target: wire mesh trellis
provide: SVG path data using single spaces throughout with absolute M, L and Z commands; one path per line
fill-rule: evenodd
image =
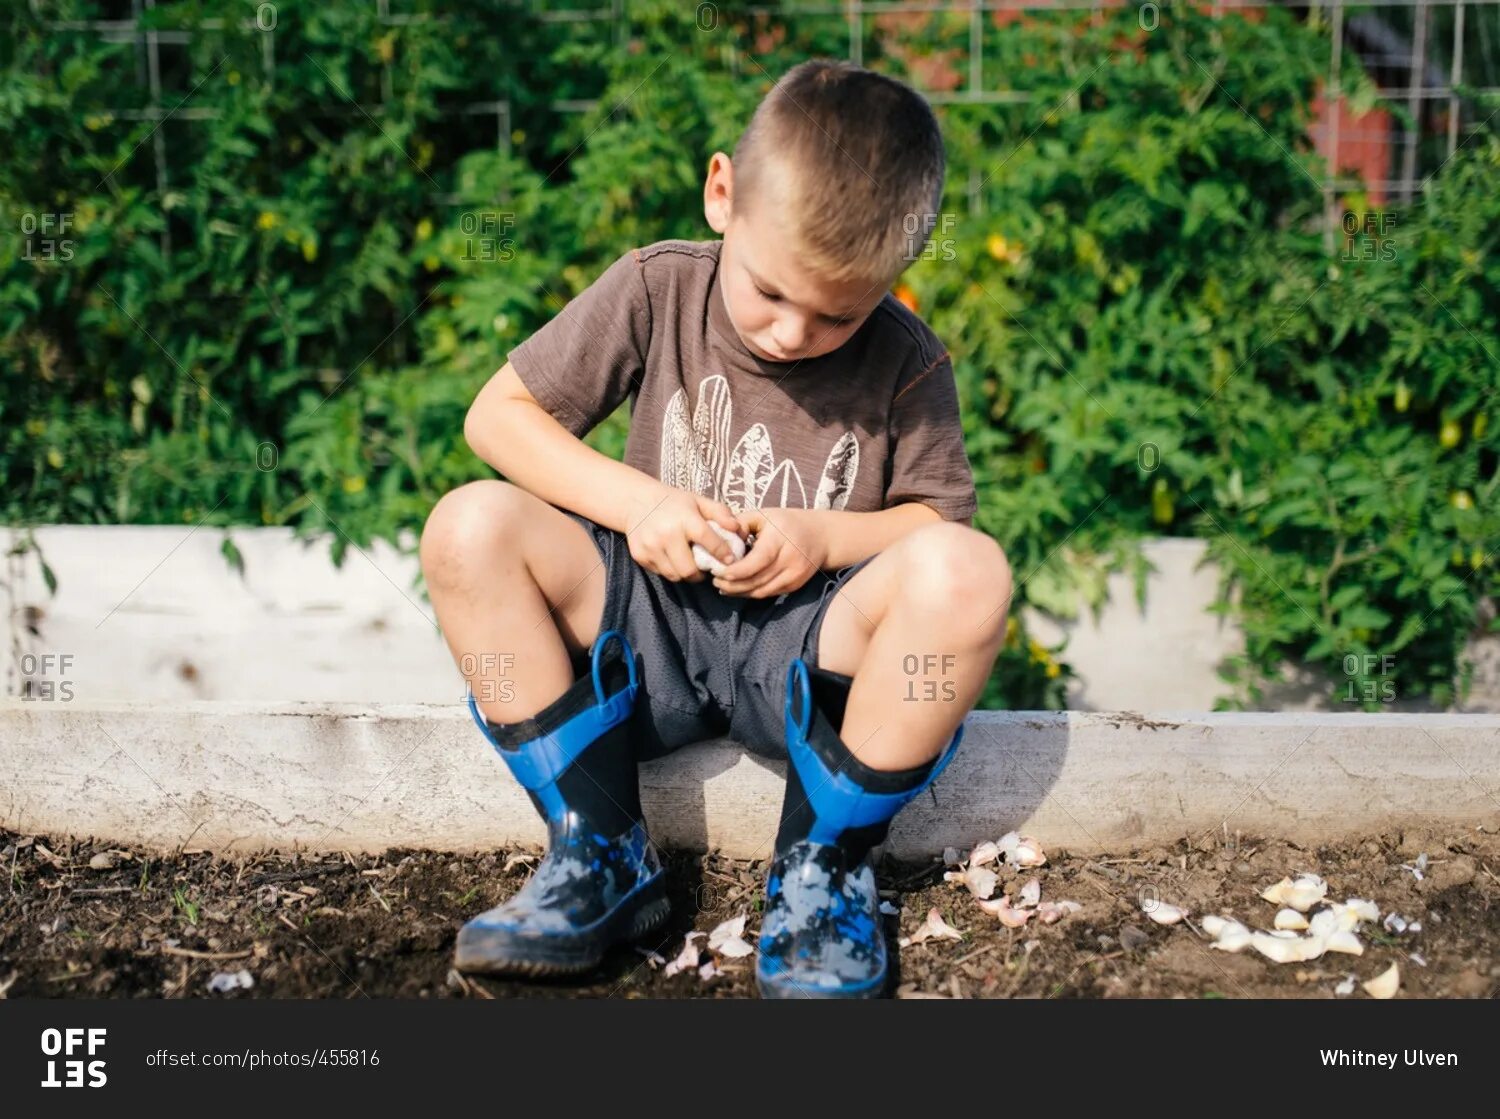
M 1309 135 L 1324 160 L 1326 172 L 1310 171 L 1324 195 L 1326 215 L 1333 221 L 1340 192 L 1363 187 L 1377 205 L 1390 198 L 1408 202 L 1459 147 L 1465 119 L 1475 120 L 1480 99 L 1500 92 L 1500 69 L 1488 37 L 1491 27 L 1500 32 L 1500 0 L 1317 0 L 1294 9 L 1326 23 L 1331 44 L 1327 90 L 1340 90 L 1346 51 L 1356 53 L 1372 76 L 1381 107 L 1356 119 L 1339 99 L 1321 105 Z M 967 16 L 968 41 L 962 88 L 922 90 L 933 104 L 1024 104 L 1034 98 L 1028 91 L 988 87 L 985 50 L 987 16 L 1087 12 L 1097 21 L 1112 9 L 1134 7 L 1144 29 L 1167 4 L 1095 0 L 841 0 L 837 2 L 735 5 L 733 14 L 783 19 L 831 17 L 848 23 L 847 59 L 863 65 L 874 19 L 884 16 L 919 15 Z M 137 80 L 149 92 L 149 103 L 141 108 L 110 110 L 119 119 L 152 120 L 158 125 L 150 139 L 158 192 L 168 190 L 170 166 L 162 122 L 213 119 L 217 110 L 163 101 L 161 47 L 190 43 L 194 30 L 161 30 L 142 23 L 156 0 L 131 0 L 130 18 L 47 22 L 52 31 L 90 32 L 137 45 Z M 569 7 L 526 3 L 525 14 L 545 24 L 607 24 L 614 45 L 624 48 L 635 13 L 629 0 L 610 0 L 607 5 Z M 508 152 L 511 132 L 511 101 L 503 98 L 447 107 L 444 113 L 468 117 L 494 116 L 496 149 Z M 260 31 L 262 64 L 267 82 L 275 82 L 277 8 L 262 2 L 239 25 Z M 379 103 L 352 103 L 329 111 L 380 119 L 392 97 L 391 66 L 382 65 Z M 1291 6 L 1272 0 L 1212 0 L 1196 6 L 1215 15 Z M 378 22 L 391 28 L 439 17 L 427 12 L 391 12 L 391 0 L 373 0 Z M 1482 51 L 1477 84 L 1465 83 L 1466 43 L 1476 37 Z M 596 100 L 567 98 L 550 101 L 552 109 L 570 114 L 592 111 Z M 199 31 L 223 30 L 225 18 L 208 18 L 195 24 Z M 1442 13 L 1449 33 L 1441 43 L 1433 28 L 1435 13 Z M 716 4 L 697 3 L 699 18 L 719 18 Z M 453 202 L 455 197 L 438 193 L 433 201 Z M 170 251 L 170 231 L 163 233 L 164 249 Z M 1424 136 L 1439 143 L 1423 148 Z M 39 16 L 41 0 L 31 0 Z

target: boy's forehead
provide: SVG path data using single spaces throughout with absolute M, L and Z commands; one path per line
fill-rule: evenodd
M 788 228 L 792 223 L 771 207 L 752 207 L 741 219 L 736 245 L 741 262 L 758 284 L 794 302 L 823 313 L 842 315 L 862 309 L 879 301 L 887 285 L 879 281 L 863 280 L 834 281 L 820 273 L 814 265 L 812 256 L 798 244 L 796 235 Z

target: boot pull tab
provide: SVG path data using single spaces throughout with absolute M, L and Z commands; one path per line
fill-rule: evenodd
M 785 711 L 787 718 L 793 722 L 804 739 L 809 735 L 812 710 L 812 701 L 809 676 L 807 666 L 801 658 L 794 658 L 789 666 L 786 681 Z M 802 713 L 799 717 L 795 713 L 799 697 L 802 702 Z
M 604 706 L 609 698 L 605 692 L 601 675 L 601 665 L 604 652 L 611 638 L 618 640 L 628 670 L 628 687 L 634 689 L 637 684 L 637 672 L 635 659 L 632 648 L 623 634 L 616 630 L 609 630 L 599 635 L 594 645 L 592 653 L 592 677 L 597 704 Z

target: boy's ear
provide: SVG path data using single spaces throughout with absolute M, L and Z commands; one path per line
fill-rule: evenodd
M 715 151 L 709 162 L 704 189 L 704 209 L 706 220 L 713 231 L 722 235 L 728 227 L 732 213 L 733 181 L 733 170 L 730 157 L 722 151 Z

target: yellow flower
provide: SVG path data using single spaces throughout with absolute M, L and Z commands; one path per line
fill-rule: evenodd
M 1060 667 L 1057 663 L 1053 662 L 1048 664 L 1044 674 L 1049 678 L 1057 678 L 1061 671 Z
M 1441 446 L 1446 449 L 1450 449 L 1458 444 L 1462 436 L 1461 426 L 1454 420 L 1450 419 L 1442 424 L 1439 438 Z
M 522 144 L 526 138 L 526 131 L 519 129 L 514 129 L 511 134 L 511 142 L 517 145 Z
M 431 272 L 437 271 L 441 265 L 439 258 L 433 255 L 429 255 L 424 258 L 423 265 L 426 271 Z
M 1478 440 L 1483 437 L 1487 429 L 1487 414 L 1483 412 L 1476 414 L 1472 422 L 1471 433 L 1473 439 Z
M 261 211 L 257 218 L 256 224 L 259 229 L 267 231 L 275 228 L 279 223 L 279 217 L 274 213 L 270 211 Z
M 46 422 L 42 420 L 34 418 L 26 421 L 25 429 L 28 434 L 34 437 L 38 437 L 44 434 L 46 430 Z
M 46 454 L 46 458 L 49 465 L 54 469 L 61 469 L 64 464 L 64 459 L 61 453 L 55 448 L 49 448 Z
M 1455 509 L 1463 511 L 1473 509 L 1473 503 L 1471 495 L 1465 490 L 1456 490 L 1450 496 L 1450 503 Z
M 318 255 L 318 248 L 316 240 L 309 238 L 304 238 L 301 243 L 301 250 L 305 260 L 310 263 L 316 260 Z
M 342 488 L 345 493 L 351 495 L 361 493 L 366 487 L 366 481 L 364 477 L 360 476 L 347 476 L 343 479 Z
M 1013 616 L 1008 618 L 1006 623 L 1005 642 L 1006 647 L 1013 647 L 1017 644 L 1019 632 L 1019 624 L 1016 618 Z
M 231 86 L 235 86 L 239 84 L 241 80 L 241 74 L 236 70 L 230 70 L 226 76 L 226 80 Z
M 419 241 L 424 241 L 430 238 L 433 233 L 433 225 L 430 219 L 424 218 L 418 222 L 416 229 L 416 236 Z
M 1403 379 L 1396 383 L 1394 406 L 1398 413 L 1403 413 L 1407 411 L 1411 397 L 1410 391 Z

